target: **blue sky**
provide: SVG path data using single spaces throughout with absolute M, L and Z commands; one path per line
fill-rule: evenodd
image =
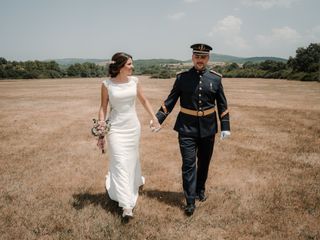
M 63 58 L 98 58 L 109 59 L 116 51 L 124 51 L 133 55 L 134 59 L 165 58 L 173 58 L 183 60 L 190 59 L 191 53 L 190 45 L 197 42 L 203 42 L 213 46 L 213 53 L 227 54 L 241 57 L 264 56 L 284 57 L 295 56 L 295 52 L 298 47 L 306 47 L 312 42 L 320 42 L 320 1 L 315 0 L 175 0 L 45 0 L 0 0 L 0 56 L 10 60 L 39 60 Z

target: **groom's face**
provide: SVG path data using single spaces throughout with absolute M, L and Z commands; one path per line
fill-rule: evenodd
M 203 55 L 193 54 L 192 56 L 192 60 L 195 68 L 198 70 L 202 70 L 207 66 L 209 59 L 209 55 Z

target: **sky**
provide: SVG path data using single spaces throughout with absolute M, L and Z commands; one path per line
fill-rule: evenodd
M 213 47 L 213 53 L 232 55 L 242 57 L 269 56 L 287 58 L 295 55 L 297 48 L 306 47 L 311 43 L 320 43 L 320 0 L 167 0 L 17 0 L 0 0 L 0 56 L 12 61 L 39 60 L 70 58 L 89 58 L 110 59 L 115 52 L 123 51 L 132 55 L 134 59 L 171 58 L 181 60 L 190 59 L 192 53 L 190 47 L 193 43 L 205 43 Z

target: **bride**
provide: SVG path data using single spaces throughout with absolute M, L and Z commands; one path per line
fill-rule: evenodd
M 106 176 L 106 189 L 111 199 L 118 202 L 123 211 L 122 218 L 129 218 L 134 216 L 132 211 L 136 204 L 139 187 L 145 183 L 144 178 L 141 174 L 139 155 L 140 127 L 140 123 L 137 116 L 135 106 L 135 101 L 137 96 L 140 101 L 153 120 L 150 127 L 153 129 L 160 129 L 160 125 L 155 115 L 149 102 L 143 93 L 141 85 L 137 77 L 131 76 L 134 67 L 132 57 L 128 54 L 120 52 L 113 55 L 108 71 L 110 78 L 103 81 L 101 89 L 101 105 L 99 111 L 99 123 L 102 128 L 107 116 L 107 108 L 109 104 L 109 111 L 108 116 L 111 126 L 107 135 L 108 157 L 110 162 L 108 172 Z M 99 138 L 97 146 L 103 147 L 105 142 L 104 138 Z

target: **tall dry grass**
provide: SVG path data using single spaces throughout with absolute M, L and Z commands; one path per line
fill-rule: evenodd
M 246 79 L 224 79 L 224 85 L 231 111 L 232 137 L 224 142 L 217 139 L 207 185 L 208 201 L 197 204 L 196 213 L 191 217 L 185 217 L 182 208 L 184 202 L 181 179 L 181 161 L 176 133 L 172 129 L 178 110 L 177 105 L 158 134 L 151 133 L 148 128 L 149 117 L 138 102 L 137 109 L 142 126 L 142 133 L 140 150 L 143 175 L 147 178 L 134 212 L 135 218 L 127 224 L 122 222 L 118 205 L 107 198 L 104 188 L 104 179 L 108 166 L 107 155 L 100 154 L 90 133 L 91 119 L 97 116 L 101 79 L 60 79 L 48 80 L 0 81 L 0 88 L 0 154 L 0 239 L 218 239 L 320 239 L 320 125 L 320 85 L 316 83 L 294 82 L 282 80 Z M 143 88 L 155 111 L 167 96 L 174 79 L 163 80 L 140 77 Z

